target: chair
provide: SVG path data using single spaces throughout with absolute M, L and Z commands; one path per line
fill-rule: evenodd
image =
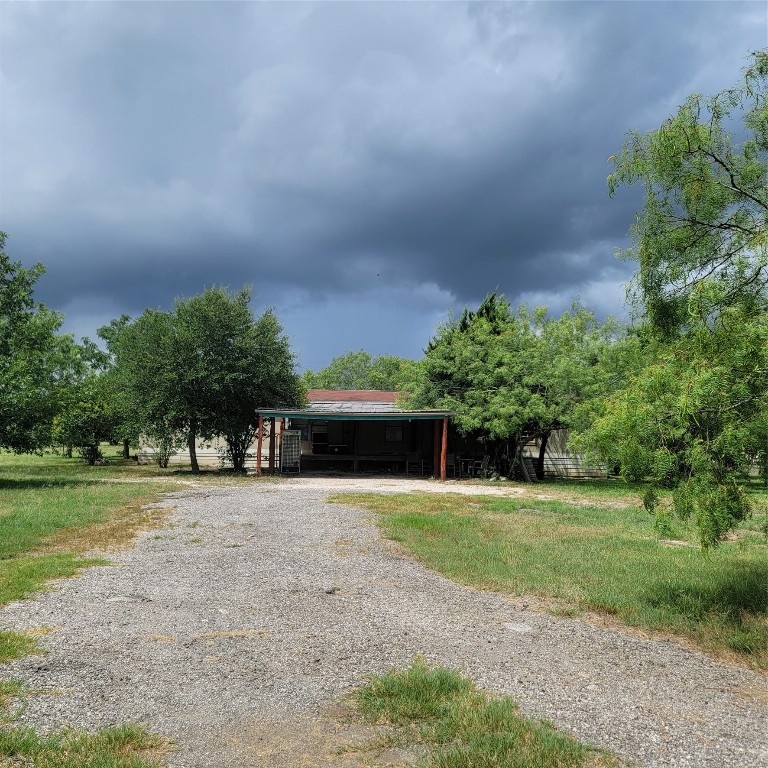
M 424 476 L 424 460 L 420 453 L 408 453 L 406 457 L 406 475 L 417 474 L 420 476 Z

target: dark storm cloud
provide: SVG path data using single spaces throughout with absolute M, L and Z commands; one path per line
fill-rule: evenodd
M 767 45 L 765 3 L 572 3 L 306 4 L 112 3 L 3 4 L 2 9 L 2 227 L 10 232 L 9 249 L 13 257 L 47 264 L 40 294 L 50 305 L 64 308 L 74 331 L 124 311 L 134 314 L 214 284 L 252 283 L 260 304 L 276 304 L 311 366 L 351 346 L 415 355 L 441 313 L 499 288 L 512 297 L 564 307 L 577 293 L 604 312 L 620 310 L 630 266 L 615 260 L 640 200 L 635 190 L 609 201 L 604 179 L 628 129 L 652 129 L 692 91 L 713 92 L 736 81 L 749 51 Z M 423 337 L 406 341 L 390 319 L 400 313 Z M 358 336 L 338 333 L 346 307 Z

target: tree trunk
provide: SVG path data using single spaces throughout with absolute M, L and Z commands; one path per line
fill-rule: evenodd
M 122 457 L 126 460 L 130 459 L 130 447 L 128 439 L 124 439 L 123 444 Z
M 196 454 L 196 425 L 193 423 L 190 427 L 188 435 L 188 447 L 191 466 L 191 470 L 193 474 L 199 474 L 200 472 Z
M 65 454 L 66 458 L 72 458 L 73 447 L 70 443 L 66 448 Z
M 243 472 L 245 468 L 245 461 L 248 441 L 241 437 L 236 437 L 229 443 L 229 447 L 233 465 L 233 470 L 236 472 Z
M 547 444 L 549 437 L 551 433 L 548 431 L 543 434 L 541 438 L 541 443 L 539 449 L 539 454 L 537 462 L 536 471 L 537 478 L 540 480 L 544 480 L 544 463 Z

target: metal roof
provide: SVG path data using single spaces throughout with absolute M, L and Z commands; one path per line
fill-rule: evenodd
M 392 391 L 368 390 L 308 390 L 309 407 L 305 408 L 289 409 L 256 409 L 261 416 L 300 419 L 331 420 L 415 420 L 438 419 L 453 416 L 455 412 L 444 410 L 404 410 L 398 407 L 396 402 L 400 393 Z
M 339 390 L 309 389 L 307 393 L 307 399 L 312 404 L 321 402 L 332 403 L 344 402 L 369 403 L 386 403 L 395 404 L 398 398 L 402 393 L 395 391 L 373 390 Z
M 439 419 L 453 416 L 455 412 L 443 410 L 410 411 L 395 409 L 379 410 L 367 409 L 360 406 L 368 406 L 368 403 L 347 403 L 343 405 L 358 407 L 344 409 L 334 408 L 323 409 L 312 407 L 304 409 L 257 409 L 257 413 L 265 417 L 275 417 L 297 419 L 336 420 L 356 420 L 360 421 L 369 420 L 398 420 L 405 421 L 416 420 Z

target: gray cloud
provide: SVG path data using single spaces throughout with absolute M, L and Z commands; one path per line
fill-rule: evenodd
M 252 284 L 260 306 L 274 304 L 294 337 L 304 363 L 314 368 L 350 347 L 417 355 L 439 317 L 497 287 L 515 300 L 546 301 L 559 310 L 577 294 L 604 313 L 621 311 L 624 282 L 632 268 L 615 260 L 640 200 L 635 190 L 607 199 L 608 156 L 619 149 L 627 130 L 654 128 L 691 91 L 713 92 L 736 81 L 750 50 L 765 46 L 767 10 L 761 2 L 540 3 L 215 4 L 211 3 L 3 4 L 0 67 L 2 89 L 0 202 L 11 255 L 27 262 L 42 260 L 49 268 L 39 287 L 42 300 L 65 310 L 69 329 L 92 334 L 96 324 L 124 311 L 135 314 L 214 284 Z

